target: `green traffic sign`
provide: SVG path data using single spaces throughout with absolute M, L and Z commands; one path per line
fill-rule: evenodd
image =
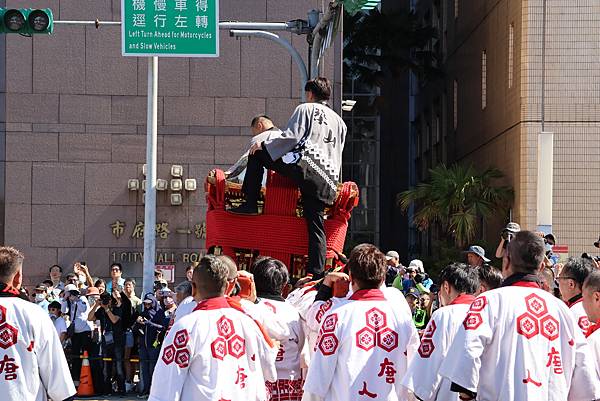
M 122 55 L 127 56 L 198 57 L 219 57 L 219 19 L 218 0 L 121 0 L 122 20 Z

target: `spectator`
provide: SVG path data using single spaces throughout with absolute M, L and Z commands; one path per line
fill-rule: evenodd
M 488 265 L 484 265 L 478 268 L 479 281 L 480 285 L 479 289 L 476 295 L 480 295 L 481 293 L 495 289 L 500 287 L 502 283 L 503 279 L 501 272 L 496 268 L 492 266 Z
M 385 282 L 386 286 L 391 287 L 395 279 L 399 274 L 403 274 L 402 267 L 399 261 L 399 256 L 398 252 L 392 250 L 387 252 L 386 257 L 387 265 L 387 269 Z
M 556 285 L 555 284 L 555 276 L 554 272 L 552 268 L 545 267 L 539 272 L 540 278 L 541 288 L 550 293 L 555 294 Z
M 65 285 L 62 281 L 62 276 L 63 270 L 61 266 L 57 265 L 52 265 L 49 270 L 49 274 L 53 289 L 55 292 L 54 294 L 55 298 L 58 298 L 61 291 L 63 291 Z
M 35 303 L 41 307 L 44 311 L 47 311 L 50 302 L 48 300 L 47 288 L 44 284 L 40 284 L 35 288 L 34 293 L 34 303 Z
M 593 352 L 596 363 L 596 370 L 599 378 L 600 376 L 600 364 L 597 363 L 600 361 L 600 271 L 595 270 L 585 280 L 583 287 L 583 299 L 582 303 L 591 323 L 590 328 L 586 334 L 587 340 Z
M 98 290 L 100 295 L 104 293 L 106 290 L 106 284 L 105 280 L 101 279 L 97 279 L 94 283 L 94 288 L 95 286 Z
M 155 281 L 155 285 L 157 281 L 160 282 L 161 282 L 164 280 L 164 276 L 162 270 L 158 269 L 155 269 L 154 273 Z
M 509 222 L 506 227 L 502 230 L 501 234 L 501 238 L 499 244 L 495 253 L 496 258 L 502 258 L 506 249 L 508 244 L 521 229 L 519 223 Z
M 582 258 L 570 258 L 564 265 L 557 279 L 562 300 L 566 303 L 575 316 L 578 324 L 585 335 L 589 327 L 589 321 L 582 304 L 582 290 L 583 284 L 588 275 L 595 269 L 593 263 L 590 259 Z
M 80 378 L 81 362 L 80 358 L 82 350 L 88 351 L 89 355 L 95 354 L 91 336 L 92 324 L 86 319 L 89 312 L 89 304 L 86 298 L 81 295 L 77 286 L 73 283 L 69 283 L 65 287 L 62 305 L 61 306 L 61 313 L 68 314 L 71 327 L 68 331 L 71 336 L 71 351 L 72 373 L 73 380 L 78 382 Z M 75 281 L 77 280 L 73 274 Z
M 406 300 L 410 308 L 412 314 L 414 315 L 414 314 L 418 307 L 418 302 L 420 294 L 416 288 L 410 288 L 410 289 L 405 295 Z
M 65 277 L 65 289 L 68 284 L 74 285 L 79 291 L 79 281 L 78 276 L 74 273 L 68 273 Z
M 60 291 L 62 290 L 55 290 L 55 289 L 51 280 L 47 279 L 41 282 L 41 284 L 45 285 L 47 289 L 47 300 L 50 302 L 55 301 L 59 301 L 60 297 Z
M 122 267 L 120 263 L 113 263 L 110 268 L 111 280 L 107 283 L 106 290 L 110 294 L 112 294 L 113 289 L 118 289 L 118 291 L 122 291 L 124 286 L 125 279 L 122 278 Z
M 174 293 L 169 290 L 163 290 L 163 295 L 162 302 L 164 314 L 164 325 L 169 328 L 173 322 L 175 318 L 175 313 L 177 309 L 177 305 L 175 302 L 175 298 L 173 297 Z M 161 344 L 166 333 L 163 331 L 160 336 L 160 340 Z
M 167 328 L 164 324 L 164 313 L 154 295 L 149 293 L 144 296 L 143 305 L 144 308 L 136 322 L 140 325 L 141 333 L 139 351 L 140 355 L 141 377 L 140 395 L 145 395 L 149 394 L 153 372 L 158 358 L 160 349 L 159 334 Z
M 127 278 L 125 281 L 123 293 L 128 300 L 130 304 L 129 323 L 125 325 L 125 339 L 124 362 L 126 382 L 125 384 L 126 392 L 129 392 L 133 385 L 136 363 L 132 362 L 131 359 L 136 343 L 136 337 L 133 328 L 133 324 L 139 315 L 142 302 L 135 294 L 135 287 L 136 283 L 133 278 Z
M 73 267 L 73 272 L 77 275 L 79 283 L 79 288 L 86 288 L 93 285 L 93 280 L 89 273 L 89 270 L 85 262 L 76 262 Z
M 53 322 L 55 328 L 59 337 L 61 343 L 64 347 L 64 342 L 66 341 L 67 335 L 67 326 L 61 312 L 61 304 L 57 301 L 53 301 L 48 305 L 48 309 L 49 315 Z
M 194 310 L 197 305 L 196 301 L 192 295 L 192 284 L 188 281 L 184 281 L 179 284 L 175 287 L 176 295 L 177 309 L 172 323 L 176 322 L 184 316 L 190 314 Z
M 473 245 L 468 248 L 469 249 L 463 253 L 467 253 L 467 261 L 469 266 L 476 267 L 480 267 L 490 262 L 490 260 L 485 257 L 485 250 L 481 246 Z
M 100 321 L 101 333 L 101 346 L 103 358 L 109 358 L 112 360 L 105 360 L 103 371 L 104 380 L 102 384 L 98 385 L 100 394 L 110 394 L 112 387 L 112 372 L 114 366 L 117 374 L 117 392 L 121 395 L 125 395 L 125 376 L 123 364 L 125 340 L 123 325 L 123 312 L 121 299 L 121 295 L 119 291 L 113 291 L 112 296 L 107 293 L 102 294 L 100 301 L 94 305 L 88 316 L 88 321 Z

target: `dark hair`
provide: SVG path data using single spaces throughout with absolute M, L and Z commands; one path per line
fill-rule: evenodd
M 18 250 L 12 247 L 0 247 L 0 280 L 5 281 L 10 279 L 17 273 L 19 269 L 22 265 L 24 258 L 23 254 Z
M 175 292 L 179 292 L 184 294 L 185 296 L 186 297 L 191 295 L 192 293 L 192 286 L 190 282 L 186 280 L 178 284 L 175 288 Z
M 287 267 L 280 261 L 276 259 L 268 257 L 259 258 L 254 264 L 251 271 L 253 274 L 256 287 L 257 295 L 265 294 L 272 295 L 281 296 L 284 286 L 289 282 L 289 276 Z
M 539 268 L 544 259 L 545 253 L 545 248 L 543 239 L 538 235 L 530 231 L 519 231 L 514 236 L 514 237 L 507 246 L 507 254 L 514 272 L 535 273 Z
M 217 258 L 223 262 L 228 268 L 228 280 L 233 280 L 238 277 L 237 276 L 238 272 L 237 274 L 238 269 L 236 264 L 234 260 L 230 257 L 226 255 L 218 255 Z
M 251 127 L 255 127 L 261 120 L 267 120 L 270 122 L 272 122 L 271 118 L 264 114 L 262 114 L 254 117 L 251 122 Z
M 57 301 L 53 301 L 48 305 L 48 309 L 54 308 L 55 309 L 61 310 L 61 303 Z
M 499 288 L 502 283 L 503 279 L 502 275 L 499 269 L 489 265 L 484 265 L 477 268 L 480 284 L 484 284 L 488 290 Z
M 600 292 L 600 271 L 598 270 L 593 270 L 587 277 L 584 282 L 583 286 L 587 289 L 589 289 L 594 292 Z
M 101 279 L 97 279 L 94 283 L 94 287 L 98 288 L 102 283 L 106 289 L 106 284 L 105 280 Z
M 51 272 L 51 271 L 54 267 L 58 267 L 60 272 L 62 273 L 63 272 L 63 268 L 59 265 L 55 264 L 56 265 L 52 265 L 49 269 L 49 272 Z
M 463 263 L 452 263 L 444 268 L 440 273 L 439 280 L 440 283 L 446 282 L 455 289 L 458 293 L 475 294 L 479 288 L 480 283 L 479 278 L 479 274 L 476 269 L 469 267 Z
M 595 267 L 590 259 L 582 258 L 578 258 L 570 257 L 564 265 L 561 271 L 561 275 L 569 276 L 571 278 L 578 284 L 582 287 L 585 280 L 590 273 L 595 270 Z
M 315 97 L 317 101 L 326 101 L 330 99 L 331 93 L 331 85 L 328 79 L 323 77 L 318 77 L 308 81 L 305 85 L 304 92 L 311 92 Z
M 352 277 L 357 283 L 360 289 L 366 289 L 379 288 L 385 277 L 387 270 L 387 262 L 383 253 L 378 248 L 371 244 L 360 244 L 352 250 L 348 261 L 347 266 Z
M 52 287 L 54 285 L 52 281 L 48 279 L 43 281 L 42 280 L 42 284 L 47 285 L 45 286 Z
M 189 271 L 194 269 L 197 265 L 197 264 L 195 261 L 194 263 L 187 266 L 186 269 L 186 274 Z
M 67 281 L 74 278 L 74 279 L 78 279 L 78 277 L 75 273 L 71 272 L 72 273 L 68 273 L 65 277 L 66 282 Z
M 124 284 L 128 283 L 128 282 L 133 284 L 134 288 L 136 286 L 136 282 L 134 278 L 126 278 L 124 282 Z
M 198 267 L 194 270 L 193 281 L 198 289 L 202 292 L 204 296 L 222 296 L 227 285 L 229 272 L 229 268 L 219 257 L 212 255 L 205 255 L 200 261 Z
M 122 265 L 120 263 L 116 262 L 110 265 L 110 267 L 111 271 L 113 267 L 118 267 L 120 272 L 122 272 L 123 268 L 122 270 Z

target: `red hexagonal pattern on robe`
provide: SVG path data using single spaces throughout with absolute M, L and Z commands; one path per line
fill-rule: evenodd
M 422 337 L 425 338 L 432 338 L 437 328 L 435 321 L 436 320 L 430 320 L 430 321 L 426 328 L 425 332 L 424 332 Z
M 226 342 L 223 338 L 219 337 L 218 338 L 214 340 L 211 344 L 211 352 L 213 357 L 222 361 L 227 354 L 227 346 Z
M 366 351 L 368 351 L 373 348 L 374 348 L 376 340 L 375 334 L 369 327 L 364 327 L 356 333 L 356 343 L 358 347 Z
M 0 325 L 0 348 L 7 349 L 16 344 L 17 342 L 18 329 L 5 322 Z
M 184 348 L 187 344 L 189 340 L 189 336 L 188 331 L 184 329 L 177 332 L 174 337 L 173 346 L 174 344 L 176 348 Z
M 534 316 L 527 312 L 525 312 L 517 318 L 517 333 L 523 335 L 528 339 L 532 338 L 539 333 L 539 328 L 537 319 Z
M 323 322 L 321 328 L 323 332 L 333 332 L 337 324 L 338 318 L 336 313 L 333 313 L 327 317 Z
M 429 358 L 433 352 L 435 348 L 434 344 L 431 338 L 424 338 L 421 342 L 420 347 L 419 345 L 418 351 L 419 355 L 423 358 Z
M 186 349 L 181 349 L 176 352 L 175 356 L 174 361 L 180 368 L 185 368 L 189 366 L 190 358 L 190 352 Z
M 483 322 L 483 320 L 480 314 L 478 313 L 469 312 L 466 317 L 463 323 L 464 328 L 467 330 L 474 330 L 478 328 Z
M 390 352 L 398 346 L 398 334 L 390 328 L 385 328 L 378 333 L 377 334 L 377 345 L 387 352 Z
M 535 317 L 540 318 L 549 312 L 545 300 L 538 295 L 533 293 L 525 297 L 526 306 L 528 311 Z
M 367 326 L 374 330 L 376 332 L 380 331 L 383 328 L 387 326 L 387 319 L 386 314 L 377 308 L 372 308 L 366 312 L 366 320 Z
M 0 305 L 0 324 L 5 323 L 6 321 L 6 309 L 5 307 Z
M 485 296 L 482 295 L 475 299 L 471 305 L 469 310 L 473 312 L 479 312 L 483 311 L 483 310 L 487 304 L 487 300 Z
M 559 334 L 559 323 L 552 315 L 547 315 L 541 319 L 539 323 L 540 330 L 541 334 L 549 340 L 552 341 L 558 338 Z
M 589 320 L 587 316 L 580 316 L 578 320 L 578 326 L 585 332 L 586 334 L 590 326 L 590 324 Z
M 245 354 L 245 340 L 241 337 L 236 334 L 228 340 L 227 345 L 227 349 L 229 354 L 234 357 L 238 359 Z
M 234 326 L 232 320 L 224 316 L 222 316 L 217 322 L 217 329 L 218 333 L 226 339 L 229 339 L 235 332 Z
M 331 333 L 324 333 L 319 340 L 318 344 L 318 348 L 324 356 L 328 356 L 334 354 L 337 349 L 339 342 L 335 334 Z
M 172 345 L 168 345 L 170 346 L 165 347 L 163 351 L 162 360 L 166 365 L 168 365 L 174 361 L 176 350 L 174 346 Z

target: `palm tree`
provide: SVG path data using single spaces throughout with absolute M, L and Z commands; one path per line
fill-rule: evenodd
M 462 248 L 474 239 L 478 225 L 478 217 L 485 219 L 494 214 L 505 212 L 512 201 L 513 195 L 512 188 L 505 186 L 494 186 L 492 181 L 504 177 L 500 170 L 493 168 L 489 168 L 479 175 L 471 165 L 467 167 L 455 164 L 449 168 L 444 165 L 440 165 L 430 170 L 430 177 L 428 181 L 418 184 L 416 188 L 405 191 L 398 195 L 398 204 L 405 212 L 411 205 L 415 205 L 414 224 L 421 230 L 426 230 L 436 223 L 451 236 L 457 246 Z

